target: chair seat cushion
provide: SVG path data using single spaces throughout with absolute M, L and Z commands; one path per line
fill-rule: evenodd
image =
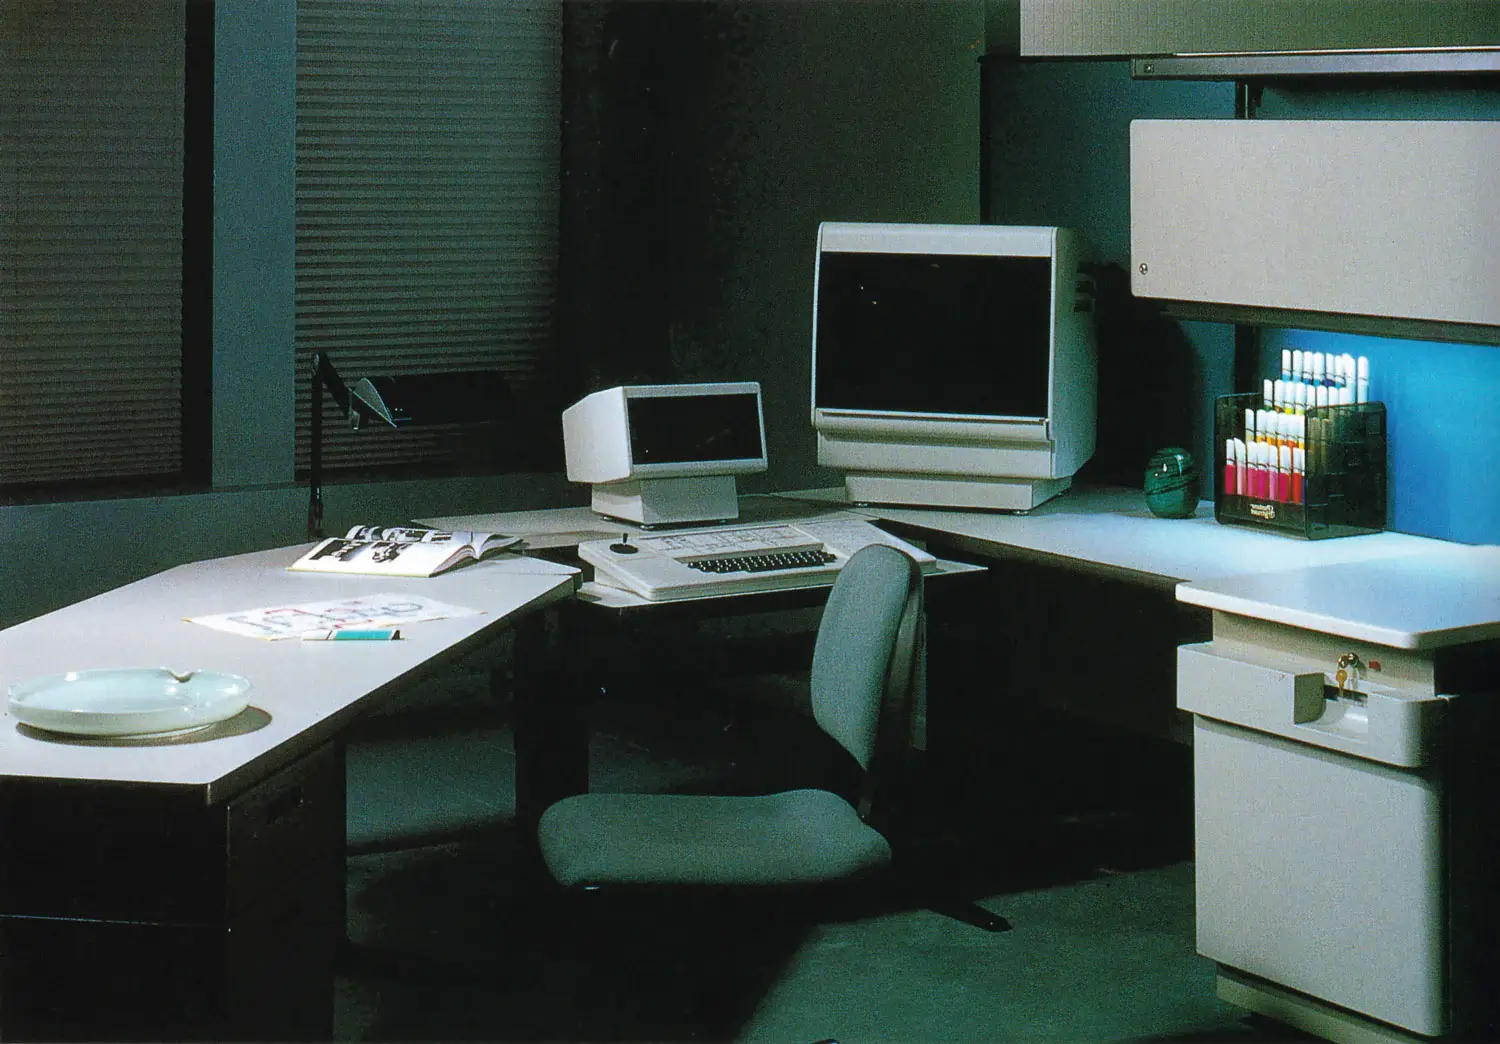
M 749 885 L 812 884 L 859 875 L 887 864 L 891 858 L 891 847 L 880 833 L 863 822 L 847 802 L 829 791 L 802 789 L 761 796 L 590 793 L 566 798 L 549 807 L 540 818 L 539 835 L 542 854 L 552 875 L 561 885 L 654 884 Z

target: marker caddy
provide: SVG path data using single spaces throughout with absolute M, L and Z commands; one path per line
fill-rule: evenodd
M 1383 531 L 1386 515 L 1387 416 L 1383 402 L 1369 402 L 1309 407 L 1296 414 L 1266 410 L 1266 398 L 1260 392 L 1218 397 L 1215 404 L 1215 517 L 1219 523 L 1253 526 L 1311 540 Z

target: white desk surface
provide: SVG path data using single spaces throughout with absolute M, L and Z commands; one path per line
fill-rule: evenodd
M 1500 547 L 1448 545 L 1438 551 L 1362 562 L 1355 570 L 1337 565 L 1238 576 L 1178 586 L 1177 600 L 1222 611 L 1400 649 L 1424 650 L 1500 638 Z
M 1202 502 L 1192 519 L 1161 519 L 1151 514 L 1140 490 L 1074 489 L 1026 514 L 847 504 L 842 486 L 741 499 L 744 521 L 846 510 L 943 534 L 980 557 L 1032 556 L 1048 562 L 1121 576 L 1175 590 L 1181 602 L 1300 625 L 1397 647 L 1422 648 L 1495 636 L 1499 619 L 1494 592 L 1500 584 L 1491 564 L 1499 551 L 1391 532 L 1312 541 L 1215 521 L 1211 502 Z M 589 531 L 605 535 L 639 528 L 600 519 L 585 507 L 427 521 L 452 528 L 485 528 L 481 521 L 509 533 Z
M 226 798 L 329 739 L 362 703 L 527 613 L 572 595 L 575 575 L 554 564 L 516 556 L 486 560 L 426 580 L 291 572 L 284 568 L 312 545 L 302 545 L 182 565 L 0 631 L 0 691 L 23 678 L 78 669 L 163 666 L 178 670 L 213 669 L 240 674 L 251 681 L 250 709 L 231 721 L 177 737 L 103 739 L 56 737 L 19 725 L 7 711 L 0 711 L 0 773 L 7 777 L 111 781 L 202 787 L 206 802 Z M 403 626 L 401 640 L 380 642 L 267 641 L 230 634 L 188 621 L 188 617 L 399 591 L 418 593 L 448 604 L 479 610 L 481 614 Z
M 855 509 L 870 517 L 904 523 L 963 538 L 980 548 L 991 546 L 996 552 L 1019 551 L 1114 571 L 1127 571 L 1169 585 L 1181 581 L 1199 581 L 1244 574 L 1358 562 L 1454 547 L 1448 542 L 1390 532 L 1312 541 L 1246 527 L 1220 524 L 1214 519 L 1212 502 L 1203 502 L 1191 519 L 1161 519 L 1151 514 L 1140 490 L 1115 489 L 1074 489 L 1024 514 L 860 505 Z M 842 487 L 782 494 L 831 506 L 843 495 Z

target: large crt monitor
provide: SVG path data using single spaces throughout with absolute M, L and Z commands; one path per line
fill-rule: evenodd
M 729 520 L 738 517 L 736 475 L 765 471 L 767 459 L 760 385 L 754 382 L 622 386 L 593 392 L 562 412 L 567 477 L 572 481 L 592 484 L 592 508 L 597 513 L 646 525 Z
M 848 499 L 857 502 L 1027 510 L 1068 489 L 1074 472 L 1094 453 L 1098 368 L 1092 321 L 1092 279 L 1080 269 L 1082 247 L 1076 233 L 1057 227 L 966 225 L 823 223 L 819 230 L 815 283 L 812 408 L 820 464 L 845 470 Z

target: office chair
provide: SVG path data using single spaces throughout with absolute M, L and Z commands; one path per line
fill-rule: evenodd
M 815 721 L 858 763 L 858 785 L 852 801 L 827 789 L 797 789 L 759 796 L 674 794 L 587 793 L 564 798 L 546 809 L 538 823 L 541 856 L 554 880 L 568 890 L 653 885 L 741 887 L 810 885 L 813 890 L 870 878 L 893 862 L 893 849 L 886 832 L 910 747 L 915 696 L 923 673 L 924 629 L 922 576 L 918 565 L 902 551 L 877 543 L 852 555 L 833 585 L 816 637 L 811 670 L 811 697 Z M 943 911 L 991 930 L 1003 930 L 1008 924 L 986 911 L 972 906 L 964 912 Z

